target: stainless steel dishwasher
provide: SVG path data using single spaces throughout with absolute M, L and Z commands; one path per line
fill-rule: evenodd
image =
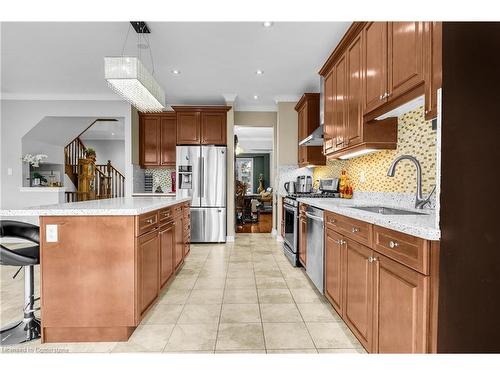
M 324 227 L 323 210 L 309 206 L 306 211 L 307 223 L 307 258 L 306 271 L 308 276 L 320 292 L 324 295 Z

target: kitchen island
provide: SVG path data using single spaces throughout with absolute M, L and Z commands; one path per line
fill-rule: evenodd
M 2 216 L 40 216 L 40 262 L 41 272 L 40 281 L 41 295 L 42 342 L 76 342 L 127 341 L 146 313 L 159 296 L 160 291 L 174 276 L 189 252 L 190 230 L 189 198 L 178 199 L 174 197 L 133 197 L 88 201 L 36 207 L 28 209 L 2 211 Z

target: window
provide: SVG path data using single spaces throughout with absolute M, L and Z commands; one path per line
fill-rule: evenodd
M 252 194 L 254 190 L 253 187 L 253 158 L 237 158 L 236 163 L 236 179 L 247 185 L 246 194 Z

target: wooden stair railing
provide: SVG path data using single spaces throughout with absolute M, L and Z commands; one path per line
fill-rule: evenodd
M 84 158 L 85 158 L 85 146 L 79 137 L 77 137 L 65 147 L 65 172 L 76 187 L 78 186 L 78 160 Z
M 95 164 L 96 171 L 94 184 L 96 199 L 102 199 L 120 197 L 125 196 L 125 176 L 116 169 L 109 159 L 107 164 Z M 78 190 L 78 160 L 85 158 L 85 146 L 79 137 L 77 137 L 65 147 L 65 172 Z M 77 192 L 65 192 L 66 202 L 74 202 L 88 199 L 88 193 Z
M 103 179 L 99 183 L 103 194 L 110 198 L 120 197 L 124 196 L 125 183 L 125 179 L 124 175 L 117 170 L 112 164 L 109 159 L 107 164 L 102 164 L 96 165 L 96 170 L 103 174 Z M 101 182 L 103 182 L 104 186 L 101 186 Z

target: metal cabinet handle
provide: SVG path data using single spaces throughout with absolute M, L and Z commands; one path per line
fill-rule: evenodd
M 370 263 L 378 261 L 378 258 L 376 257 L 369 256 L 368 258 L 368 262 L 370 262 Z
M 148 219 L 147 218 L 146 223 L 151 224 L 155 221 L 152 219 Z
M 328 223 L 334 224 L 336 221 L 335 219 L 330 219 L 329 218 Z
M 392 248 L 398 247 L 399 246 L 398 242 L 392 241 L 392 239 L 389 243 L 389 247 Z
M 337 240 L 335 240 L 335 244 L 336 242 L 337 244 L 342 245 L 346 244 L 346 241 L 345 241 L 341 239 Z
M 361 230 L 357 227 L 352 227 L 352 233 L 356 233 L 360 231 Z

